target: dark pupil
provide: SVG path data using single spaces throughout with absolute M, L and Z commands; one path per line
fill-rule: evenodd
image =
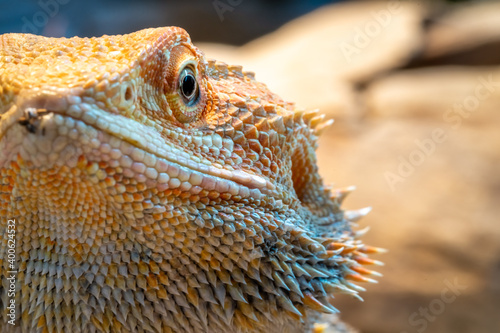
M 181 85 L 181 90 L 183 95 L 186 99 L 190 99 L 193 95 L 195 91 L 196 86 L 196 82 L 194 76 L 191 74 L 186 74 L 182 80 Z

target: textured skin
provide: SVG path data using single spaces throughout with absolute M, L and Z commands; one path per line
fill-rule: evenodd
M 351 188 L 332 190 L 324 186 L 316 165 L 315 149 L 319 132 L 330 124 L 315 112 L 300 111 L 271 92 L 241 67 L 206 60 L 183 29 L 173 27 L 143 30 L 129 35 L 94 38 L 51 39 L 32 35 L 10 34 L 0 36 L 0 233 L 4 236 L 8 219 L 16 219 L 17 283 L 16 291 L 17 326 L 8 325 L 5 308 L 7 304 L 7 242 L 2 240 L 0 251 L 1 332 L 307 332 L 322 315 L 337 312 L 330 303 L 334 293 L 355 294 L 362 289 L 351 282 L 372 280 L 366 276 L 378 274 L 363 268 L 360 264 L 380 264 L 365 255 L 382 250 L 362 245 L 352 228 L 353 222 L 368 211 L 343 212 L 339 205 Z M 195 73 L 200 92 L 190 105 L 181 96 L 178 75 L 187 63 Z

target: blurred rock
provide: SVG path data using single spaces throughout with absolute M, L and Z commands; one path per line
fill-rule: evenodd
M 446 64 L 479 65 L 489 65 L 500 64 L 500 3 L 493 1 L 485 1 L 481 3 L 471 3 L 450 8 L 445 14 L 436 18 L 431 24 L 428 31 L 426 47 L 421 57 L 412 66 L 424 66 Z
M 369 114 L 378 117 L 397 117 L 430 118 L 457 126 L 464 122 L 490 122 L 495 119 L 500 121 L 500 115 L 497 111 L 500 104 L 500 67 L 457 67 L 449 66 L 399 71 L 375 81 L 365 90 L 365 103 Z
M 372 119 L 363 123 L 357 132 L 347 133 L 337 130 L 335 126 L 321 138 L 318 152 L 320 170 L 327 183 L 335 182 L 337 186 L 356 185 L 358 189 L 347 199 L 345 207 L 351 209 L 372 206 L 374 210 L 360 222 L 360 228 L 370 226 L 371 230 L 363 239 L 367 244 L 389 248 L 389 253 L 376 257 L 387 264 L 378 271 L 384 274 L 378 285 L 368 285 L 364 303 L 341 295 L 337 297 L 335 305 L 341 312 L 341 318 L 365 333 L 408 332 L 443 333 L 494 333 L 500 326 L 500 243 L 499 204 L 500 194 L 500 133 L 497 122 L 481 123 L 465 121 L 460 127 L 455 129 L 441 119 L 398 117 Z M 467 288 L 440 309 L 442 293 L 451 298 L 447 283 L 456 283 Z M 429 140 L 436 129 L 441 129 L 446 139 L 442 142 L 429 144 Z M 395 174 L 402 179 L 395 183 L 388 182 L 387 173 Z M 432 320 L 424 320 L 420 309 L 427 309 Z M 407 166 L 403 175 L 397 171 L 403 163 Z M 486 110 L 478 109 L 476 113 L 493 114 Z M 427 150 L 421 148 L 424 143 Z
M 339 79 L 354 82 L 364 82 L 379 73 L 403 64 L 421 47 L 422 31 L 421 32 L 422 8 L 416 4 L 408 3 L 371 1 L 369 2 L 348 2 L 331 6 L 326 6 L 312 13 L 292 21 L 276 31 L 243 46 L 240 51 L 248 58 L 255 58 L 254 62 L 262 65 L 265 73 L 270 71 L 276 74 L 289 74 L 291 70 L 301 72 L 312 77 L 322 77 L 327 73 Z M 304 58 L 309 62 L 304 67 Z M 286 81 L 286 77 L 280 76 L 281 80 Z M 273 81 L 272 74 L 266 74 Z
M 378 2 L 351 2 L 328 6 L 288 23 L 274 32 L 238 48 L 232 48 L 203 44 L 199 46 L 210 57 L 230 63 L 242 64 L 246 69 L 257 72 L 257 78 L 286 99 L 294 101 L 300 106 L 311 108 L 320 108 L 326 115 L 342 119 L 358 119 L 362 114 L 361 106 L 357 102 L 355 84 L 369 80 L 375 75 L 407 63 L 408 59 L 420 48 L 422 39 L 421 22 L 423 18 L 422 6 L 410 3 Z

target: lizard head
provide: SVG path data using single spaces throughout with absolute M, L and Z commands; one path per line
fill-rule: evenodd
M 330 302 L 335 292 L 356 295 L 361 289 L 352 281 L 374 281 L 366 276 L 377 274 L 360 265 L 380 263 L 367 258 L 367 253 L 382 251 L 362 244 L 352 226 L 367 211 L 345 212 L 339 206 L 350 189 L 333 190 L 324 186 L 316 164 L 315 150 L 319 133 L 331 123 L 316 112 L 300 110 L 273 93 L 243 68 L 205 59 L 184 30 L 173 28 L 146 29 L 130 35 L 95 38 L 53 39 L 30 35 L 5 35 L 0 37 L 0 215 L 18 219 L 20 279 L 33 281 L 21 290 L 24 303 L 43 291 L 46 295 L 43 318 L 53 318 L 63 327 L 71 327 L 59 314 L 67 313 L 83 327 L 104 330 L 111 325 L 134 330 L 139 325 L 178 331 L 263 331 L 271 327 L 282 329 L 306 327 L 317 314 L 337 312 Z M 63 303 L 57 294 L 62 288 L 74 296 Z M 39 326 L 40 315 L 25 325 L 32 328 Z M 22 311 L 30 311 L 30 304 L 25 303 Z M 36 268 L 47 263 L 47 269 Z

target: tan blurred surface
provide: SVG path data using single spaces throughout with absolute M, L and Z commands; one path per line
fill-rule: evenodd
M 346 208 L 373 207 L 373 212 L 360 222 L 360 227 L 370 226 L 371 230 L 365 237 L 366 243 L 387 248 L 391 251 L 379 258 L 387 264 L 380 271 L 385 275 L 378 285 L 369 285 L 364 304 L 339 295 L 337 305 L 345 321 L 365 333 L 407 332 L 500 332 L 500 55 L 498 51 L 500 12 L 495 2 L 457 7 L 428 7 L 421 1 L 412 4 L 402 3 L 397 11 L 391 13 L 388 2 L 350 3 L 327 7 L 290 23 L 272 34 L 239 48 L 230 48 L 213 45 L 203 46 L 209 56 L 244 65 L 277 92 L 305 107 L 319 107 L 338 122 L 320 139 L 319 156 L 320 170 L 327 182 L 341 186 L 356 185 L 358 189 L 346 201 Z M 380 31 L 371 35 L 365 47 L 355 46 L 356 35 L 379 23 Z M 346 42 L 360 50 L 349 58 L 341 48 Z M 384 20 L 379 17 L 386 12 L 390 15 Z M 433 67 L 426 63 L 431 58 Z M 424 27 L 425 20 L 431 23 Z
M 449 56 L 466 56 L 468 51 L 476 50 L 476 54 L 480 52 L 482 47 L 490 52 L 482 52 L 482 58 L 477 59 L 477 63 L 485 62 L 490 56 L 490 54 L 497 53 L 500 49 L 500 21 L 499 17 L 500 7 L 500 3 L 493 1 L 484 1 L 479 3 L 475 3 L 471 5 L 465 5 L 445 13 L 431 26 L 426 37 L 426 45 L 423 53 L 422 58 L 429 60 Z
M 360 107 L 358 103 L 354 83 L 362 82 L 377 74 L 399 65 L 405 64 L 413 53 L 421 46 L 420 22 L 422 15 L 422 8 L 413 4 L 399 4 L 392 10 L 386 5 L 371 1 L 347 3 L 325 7 L 289 23 L 272 33 L 238 48 L 209 44 L 198 44 L 208 57 L 231 63 L 237 63 L 256 73 L 256 77 L 285 99 L 292 100 L 300 106 L 310 108 L 319 108 L 325 113 L 350 119 L 359 117 Z M 369 36 L 366 31 L 374 37 Z

